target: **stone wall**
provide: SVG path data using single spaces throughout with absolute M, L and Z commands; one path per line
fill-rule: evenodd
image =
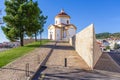
M 95 35 L 93 36 L 94 40 L 93 38 L 94 41 L 93 46 L 94 50 L 93 48 L 93 68 L 101 56 L 102 55 L 102 51 L 97 42 L 96 39 Z
M 35 39 L 24 39 L 23 43 L 24 41 L 24 45 L 27 44 L 34 42 L 35 42 Z
M 90 25 L 86 28 L 82 30 L 82 31 L 78 33 L 73 37 L 71 38 L 69 42 L 70 42 L 70 43 L 75 49 L 79 55 L 80 55 L 90 68 L 92 70 L 94 66 L 98 60 L 102 53 L 97 43 L 96 42 L 95 34 L 94 29 L 94 25 L 92 24 Z

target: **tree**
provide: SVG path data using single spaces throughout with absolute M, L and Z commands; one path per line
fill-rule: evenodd
M 37 34 L 40 29 L 42 29 L 42 27 L 40 22 L 42 21 L 42 22 L 44 21 L 45 22 L 46 19 L 43 20 L 44 17 L 45 18 L 47 18 L 43 16 L 42 20 L 41 18 L 40 20 L 40 17 L 42 17 L 41 12 L 42 12 L 38 6 L 38 3 L 36 2 L 31 1 L 33 0 L 6 0 L 5 2 L 6 10 L 5 8 L 6 14 L 7 15 L 3 17 L 4 22 L 6 22 L 6 27 L 2 27 L 2 29 L 5 34 L 10 41 L 15 41 L 19 39 L 20 39 L 20 43 L 22 47 L 24 45 L 23 42 L 24 36 L 25 34 L 29 36 L 33 36 L 33 34 Z M 44 25 L 44 23 L 43 23 L 42 25 Z
M 43 29 L 45 22 L 46 24 L 47 15 L 45 18 L 42 14 L 40 17 L 39 15 L 39 21 L 38 19 L 41 29 L 37 32 L 40 32 L 40 41 L 42 37 L 42 32 L 44 31 L 44 27 Z
M 106 46 L 106 50 L 110 50 L 110 46 Z
M 2 25 L 2 31 L 3 29 L 4 33 L 10 41 L 14 41 L 18 40 L 18 37 L 16 37 L 20 34 L 16 33 L 19 31 L 15 30 L 15 28 L 11 28 L 11 29 L 7 27 L 3 27 Z
M 22 14 L 23 14 L 24 17 L 23 18 L 24 23 L 25 27 L 26 34 L 29 36 L 32 36 L 34 32 L 38 31 L 36 30 L 40 28 L 36 27 L 38 26 L 38 22 L 37 18 L 38 18 L 40 12 L 37 2 L 34 2 L 31 0 L 30 1 L 20 6 L 22 7 L 19 8 L 19 12 Z
M 112 33 L 106 32 L 102 33 L 96 34 L 96 38 L 101 39 L 110 38 L 111 34 Z
M 100 39 L 111 38 L 117 38 L 115 39 L 120 38 L 120 33 L 119 32 L 115 33 L 103 32 L 105 33 L 102 33 L 96 34 L 96 38 Z
M 20 43 L 22 47 L 23 45 L 24 30 L 23 21 L 22 22 L 23 15 L 19 14 L 19 10 L 20 6 L 26 2 L 28 1 L 26 0 L 5 0 L 5 4 L 6 8 L 5 10 L 6 12 L 6 16 L 3 17 L 4 22 L 6 23 L 6 27 L 2 27 L 2 29 L 5 34 L 10 41 L 14 41 L 19 39 L 20 37 Z
M 43 30 L 43 27 L 46 22 L 47 16 L 43 16 L 42 13 L 42 12 L 38 6 L 38 3 L 37 2 L 33 3 L 32 0 L 30 2 L 26 4 L 26 8 L 27 10 L 26 11 L 27 15 L 24 15 L 27 17 L 24 19 L 28 19 L 25 21 L 29 22 L 26 24 L 27 29 L 26 27 L 26 34 L 29 36 L 35 36 L 35 41 L 37 41 L 37 37 L 38 33 L 42 28 Z M 30 16 L 32 17 L 29 17 Z
M 111 35 L 115 38 L 120 38 L 120 33 L 114 33 Z
M 120 47 L 116 42 L 114 45 L 114 49 L 119 49 Z
M 40 31 L 40 36 L 42 36 L 42 32 L 44 31 L 44 27 L 43 29 L 45 22 L 46 24 L 46 19 L 49 17 L 42 15 L 42 12 L 39 8 L 40 12 L 39 15 L 37 21 L 38 19 L 38 25 L 37 23 L 36 27 L 37 25 L 36 30 L 34 33 L 35 37 L 35 41 L 37 41 L 37 36 Z M 40 38 L 41 40 L 41 37 Z

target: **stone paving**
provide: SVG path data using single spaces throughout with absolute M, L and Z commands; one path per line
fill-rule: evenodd
M 46 56 L 47 56 L 51 49 L 55 44 L 55 42 L 49 42 L 51 43 L 46 44 L 48 45 L 42 46 L 41 47 L 36 49 L 28 54 L 24 56 L 9 64 L 2 68 L 0 68 L 0 80 L 26 80 L 26 64 L 29 63 L 30 75 L 30 76 L 34 76 L 33 75 L 36 71 Z M 48 46 L 50 47 L 45 47 Z
M 103 53 L 97 63 L 94 68 L 100 70 L 108 71 L 115 72 L 119 72 L 120 74 L 120 67 L 112 58 L 108 53 Z
M 116 73 L 112 72 L 99 70 L 88 71 L 80 70 L 82 69 L 67 68 L 63 67 L 65 68 L 52 67 L 48 67 L 45 71 L 43 71 L 41 76 L 43 76 L 43 79 L 46 80 L 120 80 L 120 73 Z
M 89 68 L 83 60 L 77 53 L 69 44 L 69 43 L 64 42 L 60 42 L 54 43 L 56 42 L 51 42 L 46 45 L 45 45 L 40 48 L 38 48 L 26 55 L 9 64 L 1 69 L 0 70 L 0 80 L 27 80 L 26 77 L 26 71 L 25 66 L 28 62 L 30 66 L 30 76 L 33 76 L 38 69 L 40 65 L 46 66 L 46 68 L 45 69 L 41 71 L 41 75 L 38 76 L 42 77 L 45 80 L 120 80 L 120 73 L 107 71 L 102 70 L 98 70 L 101 66 L 105 66 L 104 64 L 107 64 L 110 60 L 110 62 L 112 61 L 109 57 L 107 60 L 106 59 L 102 59 L 98 60 L 100 61 L 97 67 L 98 68 L 92 71 L 88 71 L 80 69 L 82 68 L 86 69 L 90 69 Z M 64 59 L 67 58 L 67 67 L 64 66 Z M 100 65 L 103 61 L 102 60 L 106 60 L 106 61 L 106 63 L 104 62 L 105 63 L 101 65 Z M 51 53 L 51 55 L 45 61 L 46 57 Z M 117 68 L 115 67 L 114 64 L 110 64 L 111 66 L 107 65 L 110 67 L 113 65 L 114 66 L 113 68 Z M 103 58 L 105 58 L 107 57 L 103 55 Z M 34 80 L 39 80 L 37 79 L 36 79 Z M 105 67 L 101 67 L 103 68 Z M 110 69 L 112 69 L 111 67 Z M 117 70 L 119 69 L 115 69 Z
M 67 43 L 57 43 L 56 48 L 54 49 L 52 54 L 48 60 L 48 62 L 46 64 L 47 68 L 43 71 L 41 73 L 40 78 L 46 80 L 120 80 L 120 73 L 116 73 L 120 71 L 118 67 L 116 65 L 111 59 L 109 55 L 107 53 L 102 55 L 100 61 L 99 59 L 99 63 L 97 65 L 97 69 L 95 69 L 92 71 L 81 70 L 81 68 L 85 68 L 84 64 L 85 64 L 83 60 L 78 55 L 71 46 Z M 68 66 L 66 67 L 64 67 L 64 58 L 67 58 L 68 60 Z M 104 70 L 103 68 L 107 68 L 107 70 Z M 116 71 L 114 72 L 109 72 L 111 71 Z M 86 69 L 88 68 L 86 65 Z M 101 66 L 102 67 L 102 71 L 101 68 Z M 101 70 L 96 70 L 99 69 Z M 36 78 L 35 80 L 37 80 Z M 104 64 L 101 64 L 102 63 Z
M 64 67 L 65 63 L 64 65 L 65 59 L 66 57 L 67 59 L 67 67 L 76 68 L 80 69 L 84 69 L 89 70 L 89 67 L 88 66 L 84 61 L 77 53 L 71 45 L 70 47 L 70 44 L 65 42 L 61 43 L 63 42 L 57 42 L 56 46 L 52 53 L 52 54 L 48 60 L 48 63 L 47 61 L 46 66 L 51 67 L 55 66 L 60 67 Z

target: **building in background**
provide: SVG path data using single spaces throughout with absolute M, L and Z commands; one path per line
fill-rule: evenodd
M 63 11 L 65 10 L 61 10 L 61 12 L 56 16 L 55 17 L 55 24 L 50 25 L 48 28 L 48 39 L 53 40 L 59 41 L 60 40 L 65 40 L 65 41 L 69 40 L 69 38 L 74 36 L 76 33 L 76 29 L 77 29 L 75 25 L 74 27 L 74 25 L 70 23 L 70 16 Z

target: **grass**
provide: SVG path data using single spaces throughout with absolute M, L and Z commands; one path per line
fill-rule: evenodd
M 29 53 L 31 51 L 38 47 L 40 47 L 40 42 L 38 41 L 39 42 L 34 42 L 29 44 L 22 47 L 13 48 L 9 50 L 1 52 L 0 53 L 0 67 L 2 67 L 11 62 L 24 55 Z M 44 44 L 50 41 L 48 40 L 42 40 L 41 43 L 42 46 Z

